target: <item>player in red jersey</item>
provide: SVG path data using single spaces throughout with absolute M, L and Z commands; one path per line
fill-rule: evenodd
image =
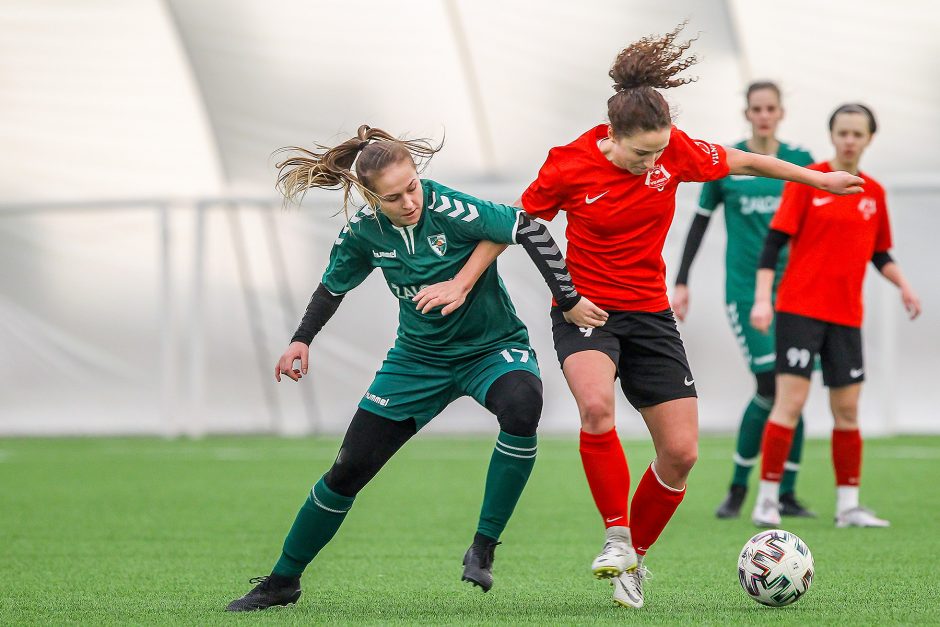
M 780 520 L 777 498 L 780 480 L 798 419 L 807 398 L 815 354 L 821 357 L 824 384 L 828 386 L 833 417 L 832 454 L 837 486 L 836 527 L 887 527 L 889 523 L 858 505 L 862 444 L 858 421 L 858 402 L 864 374 L 861 332 L 863 313 L 862 286 L 867 264 L 870 260 L 887 279 L 900 288 L 903 305 L 912 319 L 921 313 L 920 301 L 889 253 L 892 241 L 884 188 L 857 167 L 877 128 L 873 113 L 863 105 L 849 104 L 838 107 L 828 121 L 836 156 L 831 161 L 814 164 L 811 168 L 824 174 L 838 168 L 855 173 L 864 180 L 864 194 L 853 197 L 840 197 L 796 184 L 787 185 L 768 234 L 759 267 L 751 320 L 753 326 L 766 333 L 774 317 L 771 292 L 779 249 L 790 241 L 790 258 L 776 300 L 777 394 L 764 434 L 762 449 L 761 487 L 751 520 L 759 526 L 779 526 Z
M 642 607 L 643 556 L 656 540 L 684 497 L 686 479 L 697 457 L 698 428 L 695 384 L 667 297 L 662 247 L 674 214 L 678 182 L 715 180 L 734 173 L 798 181 L 837 193 L 857 193 L 861 179 L 846 173 L 819 173 L 767 156 L 726 148 L 691 138 L 673 125 L 668 104 L 657 88 L 672 88 L 692 81 L 673 77 L 696 62 L 695 56 L 684 57 L 692 42 L 676 43 L 682 25 L 664 36 L 643 38 L 620 52 L 609 73 L 616 92 L 608 101 L 609 124 L 597 125 L 568 145 L 552 148 L 537 178 L 521 196 L 521 205 L 529 215 L 550 220 L 561 210 L 567 211 L 567 264 L 577 290 L 609 315 L 600 328 L 578 327 L 556 306 L 552 308 L 554 342 L 562 369 L 577 403 L 581 419 L 580 452 L 591 491 L 607 531 L 606 544 L 591 569 L 598 578 L 614 578 L 614 602 L 633 607 Z M 619 375 L 626 398 L 640 411 L 651 433 L 657 455 L 638 484 L 629 512 L 628 503 L 630 476 L 622 447 L 616 432 L 614 382 Z M 504 247 L 483 241 L 454 280 L 425 289 L 415 297 L 419 307 L 456 306 L 476 277 Z

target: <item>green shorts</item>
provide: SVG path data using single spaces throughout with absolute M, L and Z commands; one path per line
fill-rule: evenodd
M 754 302 L 742 301 L 731 301 L 726 304 L 726 311 L 731 328 L 752 373 L 772 372 L 775 368 L 776 362 L 775 339 L 775 330 L 773 322 L 767 334 L 762 333 L 751 326 L 750 321 L 750 313 Z
M 512 371 L 524 370 L 540 376 L 535 351 L 530 347 L 515 343 L 495 347 L 489 354 L 437 363 L 413 354 L 397 346 L 391 349 L 358 407 L 393 420 L 415 419 L 419 430 L 443 410 L 448 404 L 463 396 L 469 396 L 485 407 L 485 398 L 491 384 L 502 375 Z

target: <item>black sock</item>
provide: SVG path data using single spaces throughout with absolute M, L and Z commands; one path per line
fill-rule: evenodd
M 476 531 L 472 544 L 477 545 L 484 546 L 497 543 L 497 540 L 493 538 L 480 533 Z
M 277 587 L 286 587 L 291 585 L 295 585 L 300 581 L 300 576 L 289 576 L 279 575 L 272 572 L 269 577 L 270 583 Z

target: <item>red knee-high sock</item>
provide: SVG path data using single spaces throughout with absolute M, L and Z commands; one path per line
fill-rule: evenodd
M 832 434 L 831 447 L 837 486 L 848 486 L 855 487 L 859 485 L 862 459 L 862 438 L 858 429 L 846 430 L 834 430 Z
M 642 557 L 658 538 L 685 496 L 686 491 L 685 486 L 680 490 L 665 485 L 657 475 L 651 463 L 638 484 L 631 506 L 631 517 L 632 521 L 631 532 L 635 550 Z
M 605 523 L 605 527 L 629 525 L 627 505 L 630 485 L 630 475 L 623 450 L 615 428 L 603 434 L 592 434 L 580 431 L 580 454 L 589 486 L 596 505 Z
M 761 479 L 767 481 L 780 482 L 784 471 L 784 466 L 790 451 L 795 430 L 770 421 L 768 421 L 764 431 L 762 446 Z

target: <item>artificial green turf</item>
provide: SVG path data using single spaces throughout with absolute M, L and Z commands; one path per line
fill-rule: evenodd
M 940 437 L 909 437 L 866 441 L 862 499 L 892 521 L 891 529 L 835 529 L 832 522 L 833 483 L 828 441 L 807 441 L 798 493 L 821 515 L 817 520 L 785 520 L 783 526 L 801 536 L 812 550 L 818 570 L 811 591 L 795 605 L 781 609 L 764 608 L 747 598 L 737 583 L 736 564 L 739 548 L 756 531 L 747 520 L 719 521 L 711 513 L 724 494 L 730 474 L 731 439 L 705 437 L 684 504 L 646 560 L 655 577 L 647 585 L 647 606 L 639 611 L 612 606 L 609 584 L 592 580 L 588 565 L 603 541 L 602 525 L 590 499 L 574 441 L 542 438 L 534 474 L 497 552 L 495 588 L 487 594 L 460 582 L 461 557 L 474 531 L 492 440 L 419 437 L 404 448 L 360 495 L 339 534 L 308 570 L 303 580 L 304 594 L 297 606 L 244 615 L 226 614 L 221 608 L 248 589 L 247 578 L 268 573 L 291 521 L 313 483 L 333 460 L 339 440 L 247 437 L 181 441 L 150 439 L 0 439 L 0 624 L 61 624 L 434 623 L 531 623 L 554 624 L 617 622 L 668 624 L 819 623 L 830 624 L 919 623 L 940 621 L 940 593 L 937 588 Z M 635 484 L 652 455 L 648 442 L 625 442 Z

